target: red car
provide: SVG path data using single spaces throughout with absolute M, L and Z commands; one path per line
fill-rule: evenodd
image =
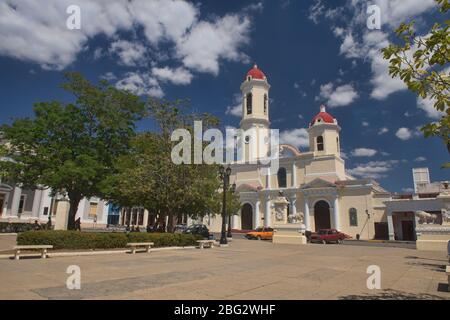
M 335 229 L 321 229 L 316 233 L 311 234 L 311 240 L 310 238 L 311 243 L 317 242 L 325 244 L 333 242 L 340 243 L 342 243 L 344 239 L 348 239 L 352 237 Z

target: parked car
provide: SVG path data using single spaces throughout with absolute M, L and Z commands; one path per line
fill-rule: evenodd
M 178 224 L 180 225 L 176 225 L 174 228 L 174 233 L 185 233 L 183 232 L 187 230 L 187 225 L 183 224 Z
M 258 228 L 254 231 L 248 232 L 245 237 L 248 239 L 265 240 L 272 240 L 274 232 L 274 230 L 273 228 L 265 227 L 262 227 Z
M 213 237 L 213 236 L 209 231 L 209 229 L 205 226 L 207 225 L 199 224 L 194 224 L 196 225 L 192 225 L 182 232 L 185 234 L 189 234 L 200 235 L 204 237 L 206 239 L 212 239 Z
M 337 243 L 341 243 L 344 241 L 343 240 L 351 238 L 350 236 L 335 229 L 321 229 L 316 233 L 312 233 L 311 236 L 310 240 L 312 243 L 316 242 L 325 244 L 333 242 Z

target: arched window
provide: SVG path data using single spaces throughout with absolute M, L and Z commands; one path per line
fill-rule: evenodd
M 349 216 L 350 226 L 356 227 L 357 225 L 358 227 L 357 210 L 354 208 L 350 208 L 349 211 Z
M 248 93 L 246 97 L 247 114 L 249 115 L 252 114 L 252 93 Z
M 323 136 L 318 136 L 317 139 L 317 150 L 319 151 L 323 151 L 324 149 L 324 141 Z
M 279 168 L 277 175 L 278 181 L 278 187 L 281 188 L 286 188 L 287 186 L 287 180 L 286 175 L 287 177 L 287 172 L 285 168 Z
M 339 137 L 336 138 L 337 147 L 337 151 L 340 152 L 340 148 Z
M 268 114 L 267 113 L 268 107 L 268 98 L 266 93 L 264 96 L 264 115 Z

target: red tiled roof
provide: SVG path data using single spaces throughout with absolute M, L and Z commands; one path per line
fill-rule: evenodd
M 326 112 L 325 108 L 326 107 L 322 105 L 321 107 L 321 111 L 314 117 L 310 123 L 310 125 L 313 125 L 317 120 L 321 119 L 322 122 L 329 123 L 335 123 L 335 118 L 330 114 Z
M 266 78 L 266 77 L 262 70 L 259 69 L 256 64 L 255 64 L 253 68 L 247 73 L 247 77 L 250 76 L 254 79 L 265 80 Z

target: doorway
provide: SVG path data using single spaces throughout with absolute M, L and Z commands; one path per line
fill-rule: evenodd
M 4 194 L 0 194 L 0 217 L 1 217 L 3 213 L 3 209 L 5 201 L 5 196 Z
M 321 229 L 330 229 L 331 227 L 330 207 L 328 203 L 325 201 L 321 200 L 316 203 L 314 207 L 314 211 L 315 229 L 316 232 Z
M 403 239 L 401 240 L 408 241 L 415 241 L 414 230 L 414 226 L 413 221 L 403 221 L 401 222 L 402 226 L 402 231 Z
M 243 205 L 241 211 L 241 229 L 244 230 L 252 230 L 253 228 L 253 209 L 251 205 L 247 203 Z

